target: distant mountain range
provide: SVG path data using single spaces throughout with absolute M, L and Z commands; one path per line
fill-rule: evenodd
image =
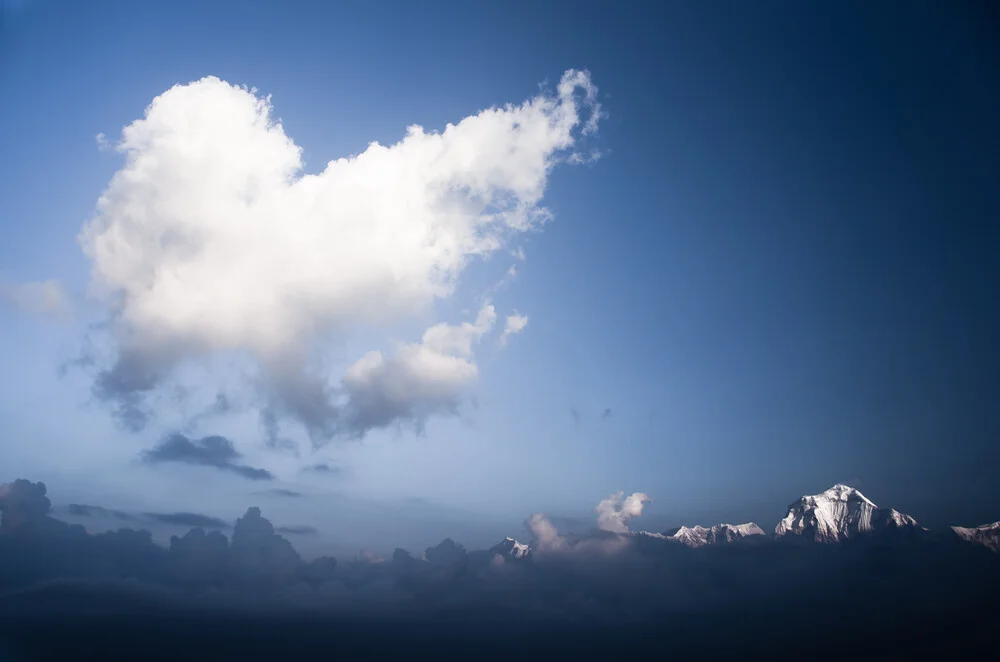
M 834 543 L 895 532 L 916 535 L 933 535 L 911 516 L 891 508 L 880 508 L 857 489 L 843 484 L 837 484 L 820 494 L 803 496 L 789 506 L 786 516 L 779 522 L 770 536 L 754 522 L 734 525 L 725 523 L 709 527 L 697 526 L 682 526 L 660 533 L 645 531 L 632 532 L 628 535 L 682 544 L 691 548 L 768 540 L 799 539 L 822 543 Z M 983 546 L 1000 554 L 1000 521 L 974 528 L 951 527 L 943 535 Z M 530 557 L 533 545 L 519 542 L 509 537 L 489 550 L 507 559 L 516 560 Z

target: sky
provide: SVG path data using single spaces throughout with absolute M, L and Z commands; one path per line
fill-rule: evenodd
M 446 534 L 474 545 L 519 532 L 533 511 L 591 525 L 596 504 L 619 491 L 648 494 L 643 528 L 753 520 L 769 531 L 796 498 L 845 482 L 933 527 L 1000 520 L 1000 394 L 998 226 L 1000 187 L 996 14 L 988 3 L 653 3 L 552 5 L 459 3 L 73 2 L 5 0 L 0 44 L 0 357 L 7 379 L 0 381 L 0 483 L 20 477 L 47 482 L 55 506 L 82 503 L 130 512 L 187 512 L 231 520 L 255 503 L 278 525 L 314 527 L 316 546 L 427 546 Z

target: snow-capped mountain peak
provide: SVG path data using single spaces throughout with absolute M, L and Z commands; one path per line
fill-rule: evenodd
M 732 543 L 754 535 L 765 535 L 763 530 L 753 522 L 737 525 L 725 524 L 720 524 L 710 527 L 695 526 L 691 527 L 682 526 L 667 532 L 665 536 L 690 547 L 701 547 L 706 545 Z
M 529 545 L 518 541 L 510 537 L 506 537 L 503 541 L 493 546 L 489 551 L 499 555 L 506 559 L 515 560 L 526 558 L 530 555 L 531 550 Z
M 1000 522 L 997 522 L 976 527 L 966 527 L 952 526 L 951 529 L 959 538 L 972 543 L 981 545 L 992 551 L 1000 553 Z
M 802 497 L 789 506 L 788 512 L 775 529 L 775 536 L 779 537 L 796 535 L 809 537 L 819 542 L 832 542 L 890 529 L 917 527 L 916 519 L 892 509 L 881 509 L 855 488 L 842 484 L 837 484 L 820 494 Z

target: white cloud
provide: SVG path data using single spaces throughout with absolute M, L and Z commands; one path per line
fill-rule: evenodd
M 535 548 L 542 551 L 552 551 L 565 546 L 565 542 L 563 538 L 559 536 L 558 531 L 549 518 L 545 515 L 541 513 L 534 513 L 526 520 L 525 525 L 530 532 L 533 538 Z
M 554 92 L 540 94 L 518 105 L 486 109 L 434 133 L 412 125 L 402 140 L 388 147 L 373 142 L 359 155 L 331 161 L 320 174 L 302 175 L 301 150 L 271 116 L 270 99 L 212 77 L 172 88 L 153 100 L 142 118 L 125 127 L 116 148 L 127 158 L 98 201 L 96 214 L 83 228 L 79 240 L 92 265 L 91 294 L 104 302 L 115 320 L 118 361 L 97 378 L 96 393 L 135 409 L 136 402 L 163 383 L 181 361 L 204 361 L 221 352 L 240 351 L 258 361 L 264 387 L 284 412 L 300 419 L 314 432 L 331 435 L 343 424 L 336 396 L 373 395 L 375 387 L 416 388 L 412 370 L 431 376 L 428 403 L 449 401 L 456 385 L 475 378 L 475 367 L 467 353 L 472 337 L 460 327 L 432 326 L 421 343 L 404 346 L 392 358 L 371 352 L 349 369 L 341 386 L 313 363 L 314 347 L 334 335 L 342 338 L 361 326 L 380 325 L 424 313 L 433 301 L 450 296 L 467 262 L 507 247 L 510 238 L 545 223 L 551 215 L 541 203 L 550 169 L 572 152 L 582 134 L 592 133 L 601 114 L 588 73 L 567 70 Z
M 484 293 L 483 298 L 487 299 L 493 295 L 506 289 L 516 278 L 518 274 L 517 268 L 515 264 L 512 264 L 502 278 L 500 279 Z
M 603 155 L 601 152 L 596 149 L 587 154 L 576 152 L 567 157 L 567 163 L 574 165 L 586 165 L 594 163 L 600 159 Z
M 342 380 L 347 398 L 342 408 L 342 419 L 348 428 L 360 434 L 369 429 L 404 421 L 413 422 L 419 430 L 430 414 L 456 411 L 466 386 L 476 379 L 478 371 L 473 359 L 472 345 L 495 325 L 496 315 L 493 305 L 486 305 L 480 310 L 475 323 L 464 323 L 458 326 L 438 324 L 426 330 L 420 343 L 407 344 L 399 348 L 395 354 L 387 357 L 378 351 L 371 351 L 348 369 Z
M 515 313 L 506 317 L 505 327 L 499 340 L 500 345 L 505 345 L 510 335 L 521 333 L 527 325 L 529 320 L 528 316 Z
M 644 493 L 637 492 L 625 498 L 624 492 L 620 491 L 599 502 L 595 509 L 598 515 L 597 525 L 601 530 L 618 533 L 627 533 L 629 529 L 628 525 L 631 518 L 641 516 L 644 505 L 653 500 Z
M 71 316 L 71 307 L 63 289 L 57 281 L 49 280 L 40 282 L 29 282 L 16 284 L 0 283 L 0 298 L 8 304 L 22 311 L 34 314 L 47 315 L 63 318 Z

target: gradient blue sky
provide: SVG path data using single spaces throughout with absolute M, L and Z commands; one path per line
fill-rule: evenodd
M 754 519 L 768 530 L 793 499 L 843 480 L 930 525 L 979 524 L 1000 518 L 1000 312 L 997 258 L 1000 187 L 996 14 L 985 4 L 902 2 L 860 3 L 553 3 L 71 2 L 7 1 L 0 37 L 0 277 L 7 286 L 56 278 L 77 310 L 71 321 L 29 314 L 11 304 L 0 310 L 1 479 L 46 480 L 56 503 L 75 501 L 136 510 L 188 510 L 235 517 L 263 487 L 289 486 L 315 496 L 262 506 L 293 524 L 327 526 L 355 503 L 379 503 L 418 526 L 423 517 L 475 524 L 467 536 L 496 537 L 533 510 L 591 520 L 593 504 L 616 490 L 648 492 L 647 527 Z M 234 422 L 224 429 L 250 461 L 273 470 L 281 480 L 262 486 L 204 467 L 144 466 L 135 459 L 170 430 L 154 424 L 135 434 L 118 429 L 81 370 L 59 377 L 58 366 L 79 353 L 86 324 L 100 316 L 85 297 L 90 265 L 75 239 L 123 158 L 94 141 L 99 132 L 113 142 L 159 93 L 209 75 L 268 94 L 287 134 L 304 149 L 305 172 L 319 172 L 330 159 L 359 153 L 372 141 L 394 144 L 412 123 L 435 131 L 489 106 L 522 102 L 570 68 L 589 69 L 606 117 L 588 144 L 604 152 L 596 163 L 554 168 L 544 197 L 555 221 L 520 242 L 527 254 L 516 279 L 493 299 L 501 315 L 515 309 L 529 315 L 530 325 L 501 351 L 491 344 L 476 355 L 480 373 L 458 416 L 434 416 L 423 434 L 385 431 L 323 447 L 312 458 L 344 466 L 343 476 L 303 477 L 287 454 L 265 450 L 257 425 Z M 514 261 L 502 252 L 463 271 L 456 293 L 410 330 L 441 320 L 458 323 Z M 342 350 L 352 359 L 385 341 L 354 336 Z M 402 526 L 360 515 L 370 531 Z M 197 424 L 197 436 L 220 432 L 212 420 Z

